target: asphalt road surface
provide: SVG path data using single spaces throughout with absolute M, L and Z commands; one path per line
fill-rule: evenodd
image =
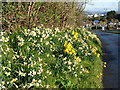
M 120 52 L 119 54 L 120 50 L 120 43 L 119 38 L 120 40 L 120 34 L 109 33 L 101 31 L 92 31 L 92 32 L 97 34 L 97 35 L 100 39 L 102 43 L 103 57 L 103 61 L 107 62 L 107 66 L 108 67 L 104 68 L 103 73 L 103 84 L 104 88 L 120 88 L 120 84 L 119 86 L 118 81 L 120 81 L 120 76 L 119 78 L 120 69 L 119 71 L 120 65 Z

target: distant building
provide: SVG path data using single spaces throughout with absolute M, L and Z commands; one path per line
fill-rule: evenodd
M 94 14 L 94 17 L 98 17 L 99 15 L 98 14 Z

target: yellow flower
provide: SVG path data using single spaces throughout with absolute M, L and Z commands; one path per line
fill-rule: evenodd
M 75 33 L 73 29 L 72 34 L 73 36 Z
M 104 73 L 100 73 L 100 76 L 104 75 L 102 74 Z
M 68 53 L 69 52 L 68 49 L 66 49 L 63 51 Z
M 66 41 L 65 40 L 64 46 L 66 47 L 68 42 Z
M 89 73 L 88 69 L 86 72 L 87 73 Z
M 101 76 L 97 75 L 96 77 L 99 78 Z
M 74 56 L 74 60 L 75 59 L 78 57 Z
M 17 78 L 13 79 L 12 78 L 12 82 L 14 82 L 18 80 Z
M 68 43 L 67 48 L 72 48 L 72 47 L 71 43 Z
M 97 57 L 100 57 L 100 54 L 98 52 Z
M 78 53 L 74 52 L 73 54 L 76 55 Z
M 75 61 L 74 62 L 75 64 L 79 64 L 77 63 L 81 62 L 81 59 L 78 57 L 74 56 Z
M 69 52 L 70 56 L 72 53 L 73 52 Z
M 105 67 L 106 67 L 106 65 L 102 66 Z
M 92 52 L 96 52 L 96 48 L 95 50 L 93 47 Z
M 104 64 L 107 64 L 105 61 Z

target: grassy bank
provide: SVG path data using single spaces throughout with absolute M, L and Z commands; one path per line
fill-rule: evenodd
M 57 28 L 53 29 L 50 29 L 42 27 L 37 27 L 39 28 L 34 28 L 30 30 L 29 29 L 25 29 L 14 32 L 13 33 L 1 32 L 2 35 L 0 40 L 1 42 L 0 48 L 2 53 L 1 57 L 2 71 L 1 75 L 2 77 L 2 83 L 0 84 L 2 88 L 25 88 L 25 89 L 32 88 L 101 88 L 102 86 L 102 72 L 101 47 L 101 43 L 95 34 L 93 34 L 87 30 L 83 28 L 66 29 L 61 31 Z

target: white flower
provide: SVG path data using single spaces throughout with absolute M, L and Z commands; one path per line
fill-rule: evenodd
M 75 74 L 75 77 L 77 77 L 77 74 Z
M 0 41 L 7 42 L 9 41 L 9 38 L 5 38 L 3 35 L 1 39 L 0 40 Z
M 71 66 L 68 66 L 68 69 L 71 69 Z
M 34 81 L 33 83 L 32 81 L 30 84 L 30 87 L 35 85 Z
M 38 87 L 39 87 L 39 83 L 35 83 L 35 86 Z
M 8 47 L 6 51 L 9 52 L 10 51 L 10 47 L 9 49 Z
M 40 71 L 43 72 L 43 70 L 44 69 L 40 68 Z
M 42 66 L 42 64 L 39 65 Z
M 82 67 L 82 71 L 85 71 L 84 67 L 83 69 Z
M 37 81 L 40 83 L 43 81 L 39 80 Z
M 37 80 L 33 79 L 32 82 L 37 82 Z
M 32 71 L 30 71 L 30 73 L 28 75 L 32 76 Z
M 31 30 L 30 35 L 35 36 L 36 36 L 36 32 L 34 31 L 32 31 Z
M 45 38 L 46 36 L 46 34 L 43 34 L 42 37 Z
M 27 65 L 27 62 L 24 62 L 24 65 Z
M 83 67 L 81 64 L 80 68 L 82 69 Z
M 19 41 L 24 42 L 24 39 L 21 37 L 19 36 L 17 37 Z
M 64 64 L 68 63 L 66 62 L 65 60 Z
M 28 52 L 30 49 L 28 46 L 27 48 Z
M 37 59 L 41 62 L 43 60 L 40 58 Z
M 5 83 L 5 81 L 2 81 L 1 84 L 4 85 Z
M 62 60 L 66 60 L 67 58 L 66 57 Z
M 80 74 L 82 73 L 81 71 Z
M 50 43 L 48 41 L 44 44 L 48 45 Z
M 12 59 L 16 59 L 15 55 L 14 57 L 13 55 Z
M 65 37 L 68 38 L 68 34 L 65 34 Z
M 9 84 L 9 82 L 6 83 Z
M 74 70 L 74 68 L 71 69 Z
M 40 38 L 40 42 L 44 41 L 43 40 L 43 38 Z
M 57 31 L 59 31 L 59 28 L 57 27 L 54 29 Z
M 1 34 L 2 37 L 4 33 L 4 32 L 0 32 Z
M 7 88 L 4 86 L 2 86 L 2 88 Z
M 68 60 L 68 65 L 71 65 L 73 63 L 69 61 Z
M 23 46 L 24 44 L 24 42 L 20 42 L 19 41 L 18 46 Z
M 47 54 L 47 58 L 48 57 L 51 55 Z
M 49 88 L 50 85 L 46 85 L 46 88 Z
M 54 57 L 55 57 L 55 55 L 51 55 Z
M 42 27 L 45 25 L 41 24 Z
M 21 76 L 25 76 L 27 74 L 20 71 L 19 72 L 20 77 Z
M 18 84 L 17 86 L 14 82 L 13 84 L 14 84 L 16 88 L 18 88 Z
M 31 61 L 32 59 L 30 56 L 29 60 Z
M 37 73 L 37 74 L 41 74 L 41 73 L 40 69 Z
M 3 70 L 5 70 L 7 68 L 3 66 L 2 69 Z
M 62 55 L 62 54 L 58 56 L 60 57 L 64 56 Z
M 5 73 L 8 77 L 10 74 L 10 72 L 5 72 Z
M 33 75 L 36 75 L 36 71 L 33 70 Z

